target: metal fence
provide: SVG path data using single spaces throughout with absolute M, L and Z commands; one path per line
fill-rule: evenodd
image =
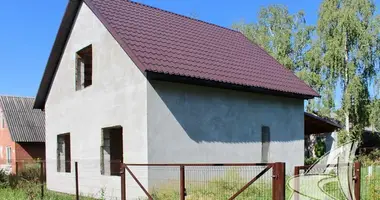
M 362 199 L 380 199 L 380 166 L 376 165 L 372 165 L 370 166 L 362 166 L 361 169 L 361 186 L 360 191 Z
M 30 188 L 27 192 L 34 199 L 47 199 L 50 191 L 46 190 L 46 178 L 53 182 L 55 186 L 65 186 L 69 191 L 58 191 L 75 195 L 70 197 L 77 199 L 90 199 L 83 196 L 95 198 L 102 196 L 115 199 L 130 200 L 136 199 L 169 200 L 196 200 L 201 199 L 205 200 L 252 199 L 273 200 L 285 199 L 285 163 L 275 163 L 207 164 L 124 164 L 117 160 L 110 164 L 110 175 L 105 175 L 107 169 L 99 168 L 100 160 L 91 160 L 69 161 L 61 166 L 67 166 L 66 170 L 70 171 L 57 173 L 57 160 L 48 161 L 22 160 L 13 163 L 10 173 L 10 183 L 13 187 L 21 181 L 25 189 Z M 349 188 L 356 200 L 363 199 L 380 199 L 380 166 L 362 166 L 357 161 L 353 167 L 352 176 L 353 188 Z M 323 166 L 316 165 L 309 171 L 310 166 L 296 166 L 294 170 L 295 176 L 305 173 L 309 175 L 326 174 L 326 168 L 331 168 L 329 172 L 336 176 L 338 172 L 332 169 L 337 165 Z M 332 182 L 322 188 L 333 198 L 338 199 L 346 199 L 338 182 Z M 295 182 L 297 188 L 310 187 L 308 195 L 312 196 L 317 188 L 311 187 L 311 180 L 306 179 L 301 182 Z M 119 173 L 115 175 L 111 169 L 113 165 L 118 165 Z M 109 187 L 103 195 L 101 190 L 102 184 Z M 46 177 L 46 171 L 48 164 L 50 172 L 54 175 Z M 295 194 L 293 199 L 302 199 Z M 339 168 L 345 167 L 343 163 Z
M 285 163 L 279 163 L 259 164 L 252 163 L 230 164 L 223 164 L 121 164 L 121 200 L 131 199 L 168 200 L 178 200 L 211 199 L 215 200 L 250 199 L 277 200 L 285 198 Z M 136 190 L 137 186 L 141 190 Z

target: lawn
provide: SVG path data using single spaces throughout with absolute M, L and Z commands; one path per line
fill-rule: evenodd
M 368 171 L 368 167 L 362 167 L 361 170 L 361 184 L 360 182 L 361 189 L 360 194 L 361 192 L 361 199 L 380 199 L 380 166 L 373 166 L 372 170 L 372 174 L 370 177 Z M 346 199 L 340 190 L 338 184 L 338 182 L 333 182 L 326 184 L 324 188 L 329 194 L 339 200 L 343 200 Z
M 28 188 L 29 189 L 13 188 L 9 188 L 11 187 L 5 188 L 1 188 L 0 191 L 0 200 L 28 200 L 41 199 L 41 190 L 39 186 L 35 185 Z M 71 200 L 75 199 L 75 196 L 56 192 L 50 191 L 45 188 L 44 191 L 44 200 Z M 81 200 L 94 200 L 94 198 L 86 197 L 80 197 Z

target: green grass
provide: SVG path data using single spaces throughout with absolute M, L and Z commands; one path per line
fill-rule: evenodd
M 35 186 L 27 189 L 15 188 L 0 188 L 0 200 L 28 200 L 41 199 L 41 191 L 40 187 L 37 185 Z M 75 199 L 75 196 L 56 192 L 50 191 L 45 188 L 44 191 L 44 200 L 71 200 Z M 94 200 L 94 198 L 86 197 L 80 197 L 81 200 Z
M 345 196 L 342 192 L 339 185 L 338 181 L 333 181 L 328 183 L 323 186 L 323 190 L 328 194 L 334 199 L 341 200 L 346 200 Z
M 380 199 L 380 168 L 376 167 L 373 168 L 372 175 L 371 177 L 367 176 L 368 174 L 368 168 L 366 167 L 362 167 L 361 170 L 361 184 L 360 182 L 361 189 L 360 194 L 361 192 L 361 199 Z M 331 182 L 326 184 L 323 189 L 330 195 L 334 197 L 335 199 L 344 200 L 346 199 L 340 190 L 338 186 L 338 182 L 334 181 L 336 182 Z
M 374 166 L 373 168 L 372 175 L 371 177 L 367 176 L 368 174 L 368 167 L 362 167 L 361 170 L 361 195 L 362 199 L 380 199 L 380 169 L 377 165 L 376 167 Z
M 186 194 L 187 192 L 186 200 L 203 200 L 228 199 L 241 189 L 249 180 L 240 176 L 239 171 L 230 170 L 222 177 L 217 177 L 206 182 L 187 180 L 186 183 Z M 236 199 L 245 200 L 249 199 L 262 200 L 272 200 L 272 183 L 271 178 L 262 178 L 256 181 L 240 194 Z M 152 189 L 152 196 L 154 200 L 176 200 L 180 199 L 178 185 L 173 184 L 171 185 L 163 185 L 158 188 Z M 286 194 L 289 195 L 291 191 L 287 191 Z M 146 198 L 140 198 L 143 199 L 148 199 Z

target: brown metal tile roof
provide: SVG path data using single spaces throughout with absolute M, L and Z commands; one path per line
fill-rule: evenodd
M 21 97 L 7 96 L 0 96 L 0 105 L 3 111 L 7 125 L 9 129 L 11 137 L 14 142 L 45 142 L 45 118 L 44 114 L 41 110 L 37 110 L 33 109 L 34 98 Z
M 312 98 L 319 95 L 305 83 L 280 64 L 259 46 L 250 42 L 244 35 L 239 32 L 212 24 L 190 18 L 166 11 L 126 0 L 83 0 L 90 8 L 110 32 L 138 67 L 143 71 L 193 78 L 227 84 L 262 89 L 292 95 L 299 98 Z M 74 1 L 70 1 L 55 43 L 37 96 L 36 107 L 43 107 L 48 91 L 42 84 L 51 82 L 54 77 L 45 77 L 49 71 L 49 65 L 58 65 L 52 57 L 61 57 L 53 54 L 62 53 L 63 49 L 57 46 L 61 44 L 58 37 L 68 37 L 68 25 L 74 23 L 74 17 L 67 12 L 77 12 L 79 5 Z M 57 51 L 53 52 L 55 47 Z

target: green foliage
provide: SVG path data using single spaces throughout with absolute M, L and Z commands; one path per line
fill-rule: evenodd
M 30 185 L 30 187 L 27 192 L 27 190 L 20 188 L 9 188 L 11 187 L 5 188 L 0 188 L 0 199 L 3 200 L 30 200 L 41 199 L 40 192 L 39 194 L 40 188 L 38 185 Z M 44 200 L 72 200 L 76 198 L 72 195 L 65 194 L 53 192 L 54 191 L 50 191 L 45 188 Z M 95 200 L 94 198 L 86 197 L 80 197 L 81 200 Z M 31 190 L 33 195 L 30 195 L 30 192 Z
M 40 178 L 41 169 L 40 167 L 40 163 L 36 162 L 35 163 L 27 164 L 26 164 L 22 170 L 21 169 L 18 176 L 20 176 L 18 177 L 24 180 L 34 182 L 38 182 Z
M 261 9 L 259 13 L 257 24 L 249 24 L 241 23 L 233 25 L 233 28 L 242 32 L 249 39 L 262 47 L 278 61 L 289 69 L 294 71 L 303 67 L 305 60 L 303 55 L 306 53 L 311 41 L 311 37 L 314 27 L 306 25 L 306 21 L 303 12 L 299 12 L 295 14 L 290 14 L 285 6 L 279 5 L 273 5 Z
M 370 125 L 376 129 L 378 131 L 380 131 L 380 99 L 376 99 L 372 101 L 370 107 L 370 115 L 369 117 L 370 121 Z
M 307 106 L 307 110 L 311 111 L 323 109 L 323 113 L 330 117 L 331 110 L 334 106 L 333 95 L 333 91 L 329 90 L 330 86 L 325 75 L 327 68 L 323 66 L 321 58 L 323 50 L 319 40 L 312 40 L 315 34 L 315 27 L 307 25 L 304 12 L 300 11 L 294 14 L 290 14 L 285 6 L 279 5 L 273 5 L 261 9 L 258 18 L 258 22 L 249 24 L 241 23 L 233 25 L 233 28 L 242 32 L 247 38 L 261 46 L 278 61 L 292 71 L 319 93 L 324 93 L 323 98 L 310 100 Z
M 324 139 L 318 137 L 316 143 L 314 147 L 314 151 L 317 158 L 319 158 L 323 156 L 326 152 L 325 142 Z
M 378 17 L 374 15 L 375 6 L 371 0 L 324 0 L 320 8 L 317 28 L 317 32 L 323 51 L 322 57 L 323 65 L 328 67 L 328 79 L 335 85 L 342 84 L 342 91 L 343 95 L 342 104 L 342 109 L 344 114 L 345 122 L 350 122 L 345 124 L 346 128 L 352 128 L 356 132 L 366 126 L 368 119 L 368 110 L 369 96 L 368 85 L 373 82 L 376 72 L 376 64 L 379 60 L 379 30 Z
M 310 158 L 305 158 L 305 160 L 304 164 L 307 165 L 312 165 L 317 162 L 318 158 L 312 157 L 308 157 Z
M 341 129 L 343 130 L 338 131 L 337 135 L 338 137 L 338 145 L 342 145 L 346 143 L 352 139 L 350 138 L 354 137 L 347 132 L 348 131 Z
M 324 0 L 320 6 L 317 27 L 307 25 L 303 11 L 293 14 L 289 13 L 287 7 L 280 5 L 272 5 L 261 9 L 256 23 L 243 23 L 234 24 L 233 28 L 242 32 L 248 39 L 258 44 L 268 52 L 276 59 L 321 94 L 321 98 L 309 100 L 306 108 L 309 112 L 316 111 L 323 116 L 330 117 L 335 111 L 335 102 L 340 101 L 342 106 L 340 110 L 341 122 L 345 122 L 346 129 L 350 138 L 360 139 L 359 135 L 363 128 L 371 124 L 379 129 L 380 113 L 380 103 L 375 99 L 371 104 L 369 86 L 374 85 L 373 89 L 375 97 L 379 95 L 380 87 L 380 16 L 375 14 L 375 6 L 372 0 Z M 336 93 L 342 93 L 342 99 L 335 99 Z
M 0 189 L 3 188 L 9 187 L 9 181 L 8 176 L 4 170 L 0 169 Z
M 380 199 L 380 186 L 378 180 L 375 179 L 375 177 L 368 177 L 366 181 L 368 183 L 366 183 L 368 190 L 367 195 L 367 199 Z
M 363 166 L 380 165 L 380 150 L 378 149 L 376 150 L 374 150 L 369 153 L 363 154 L 358 155 L 356 159 L 358 160 L 356 161 L 360 161 Z

